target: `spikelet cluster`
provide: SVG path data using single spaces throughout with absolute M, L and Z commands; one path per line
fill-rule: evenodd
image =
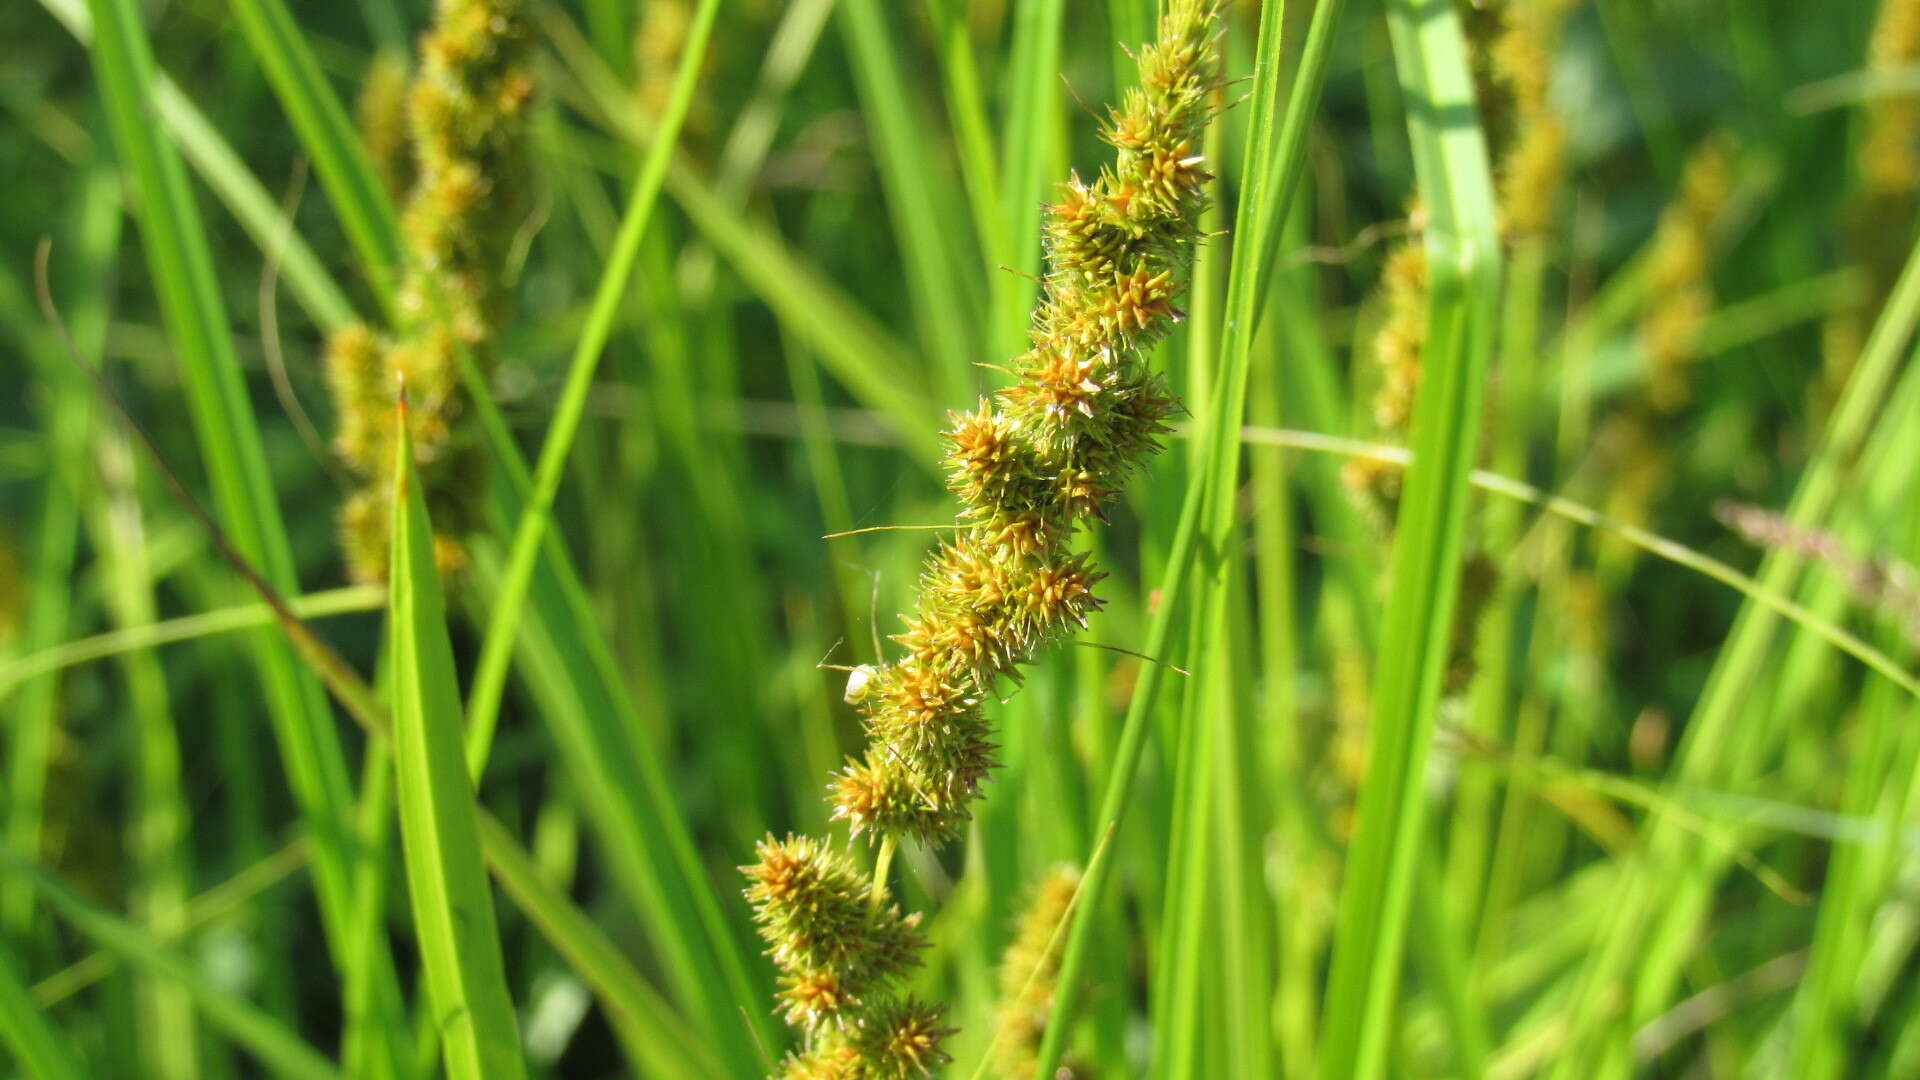
M 1100 131 L 1116 159 L 1090 181 L 1073 175 L 1044 216 L 1048 270 L 1026 352 L 1009 362 L 1014 384 L 954 415 L 945 439 L 947 483 L 960 505 L 955 533 L 929 556 L 893 662 L 859 671 L 848 692 L 863 714 L 869 749 L 832 778 L 828 801 L 856 835 L 941 843 L 958 836 L 995 761 L 982 703 L 1046 647 L 1080 627 L 1101 604 L 1093 590 L 1102 576 L 1071 542 L 1157 446 L 1179 404 L 1144 356 L 1182 316 L 1178 306 L 1209 179 L 1199 147 L 1216 106 L 1219 0 L 1172 0 L 1161 17 L 1158 41 L 1139 50 L 1140 81 L 1109 114 Z M 938 1010 L 900 995 L 894 926 L 912 932 L 912 921 L 885 909 L 868 923 L 846 923 L 844 899 L 869 893 L 875 884 L 813 840 L 762 843 L 760 863 L 746 869 L 758 921 L 782 972 L 781 1009 L 807 1039 L 780 1067 L 784 1080 L 899 1080 L 924 1074 L 943 1059 Z M 800 864 L 822 887 L 794 888 Z
M 1651 302 L 1637 327 L 1640 344 L 1648 363 L 1648 401 L 1660 412 L 1671 412 L 1685 404 L 1689 395 L 1688 369 L 1695 354 L 1699 332 L 1715 305 L 1710 272 L 1712 233 L 1730 191 L 1734 152 L 1730 140 L 1712 137 L 1691 155 L 1683 174 L 1680 192 L 1661 217 L 1650 253 L 1649 283 Z
M 1041 880 L 1016 922 L 1014 939 L 1003 953 L 998 973 L 1000 999 L 995 1012 L 995 1050 L 996 1076 L 1027 1077 L 1035 1073 L 1039 1046 L 1052 1012 L 1057 985 L 1059 956 L 1048 949 L 1079 887 L 1081 875 L 1077 867 L 1062 864 Z
M 745 894 L 755 907 L 757 923 L 782 974 L 780 998 L 787 1022 L 813 1033 L 842 1027 L 847 1018 L 859 1015 L 888 994 L 919 959 L 918 915 L 902 916 L 896 907 L 870 910 L 871 881 L 846 855 L 811 837 L 791 836 L 781 842 L 768 837 L 757 847 L 758 863 L 742 869 L 750 884 Z
M 954 417 L 946 434 L 948 485 L 961 504 L 957 536 L 933 552 L 920 579 L 918 602 L 896 639 L 905 655 L 873 673 L 859 696 L 870 750 L 834 778 L 830 801 L 857 834 L 903 836 L 939 843 L 957 835 L 992 764 L 992 746 L 980 706 L 1001 678 L 1014 679 L 1038 651 L 1083 625 L 1100 603 L 1093 590 L 1102 575 L 1069 547 L 1076 528 L 1093 519 L 1156 445 L 1178 403 L 1143 355 L 1181 316 L 1177 306 L 1208 178 L 1198 149 L 1216 89 L 1214 3 L 1183 0 L 1163 17 L 1160 40 L 1139 52 L 1141 81 L 1110 114 L 1101 135 L 1117 152 L 1115 162 L 1089 182 L 1074 175 L 1046 213 L 1047 279 L 1031 332 L 1031 349 L 1011 362 L 1015 383 Z
M 478 524 L 484 479 L 484 455 L 466 420 L 470 405 L 460 377 L 463 350 L 485 374 L 495 362 L 492 341 L 502 320 L 506 294 L 502 267 L 520 219 L 521 143 L 532 87 L 526 57 L 528 37 L 517 0 L 438 0 L 435 27 L 422 39 L 419 71 L 406 95 L 413 155 L 413 178 L 402 216 L 405 244 L 396 323 L 390 336 L 356 326 L 337 332 L 329 343 L 326 364 L 339 422 L 333 446 L 362 484 L 342 511 L 343 544 L 352 573 L 365 581 L 384 578 L 395 395 L 404 381 L 416 458 L 438 534 L 435 545 L 444 568 L 457 568 L 463 560 L 459 538 Z

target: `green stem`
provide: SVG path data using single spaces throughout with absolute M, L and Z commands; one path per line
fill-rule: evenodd
M 870 917 L 879 912 L 888 894 L 887 884 L 897 844 L 894 835 L 888 834 L 883 837 L 876 859 L 871 890 L 869 896 L 869 913 Z

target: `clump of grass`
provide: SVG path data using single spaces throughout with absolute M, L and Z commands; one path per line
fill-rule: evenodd
M 957 535 L 933 553 L 920 580 L 918 603 L 897 638 L 906 655 L 867 673 L 852 689 L 864 717 L 870 749 L 832 779 L 834 816 L 882 846 L 872 896 L 884 897 L 886 868 L 899 839 L 941 843 L 957 837 L 993 764 L 990 730 L 980 704 L 1046 646 L 1064 637 L 1101 604 L 1092 589 L 1102 575 L 1070 544 L 1156 446 L 1178 404 L 1145 355 L 1181 317 L 1178 301 L 1205 203 L 1206 173 L 1200 147 L 1217 86 L 1217 0 L 1176 0 L 1161 18 L 1158 40 L 1139 52 L 1140 81 L 1111 112 L 1101 131 L 1117 158 L 1090 183 L 1074 175 L 1047 211 L 1044 228 L 1049 269 L 1030 332 L 1031 348 L 1009 364 L 1016 383 L 954 417 L 947 439 L 947 483 L 961 504 Z M 933 1031 L 930 1018 L 895 1000 L 863 1000 L 826 1034 L 808 1030 L 815 1045 L 788 1064 L 785 1076 L 892 1076 L 890 1058 L 873 1058 L 892 1041 L 872 1042 L 873 1030 L 906 1022 L 917 1031 Z M 812 841 L 762 844 L 762 862 L 746 870 L 764 930 L 784 923 L 779 903 L 763 885 L 797 844 L 816 852 Z M 769 931 L 777 961 L 789 950 Z
M 533 85 L 526 61 L 527 35 L 516 0 L 439 0 L 434 29 L 422 39 L 420 69 L 408 93 L 414 176 L 402 219 L 407 247 L 395 326 L 388 336 L 358 325 L 335 333 L 328 345 L 326 363 L 339 422 L 334 449 L 361 483 L 341 512 L 342 542 L 352 574 L 363 581 L 385 577 L 391 505 L 385 481 L 395 439 L 394 404 L 399 384 L 406 383 L 415 457 L 436 529 L 435 548 L 443 570 L 458 569 L 465 561 L 461 537 L 480 523 L 486 451 L 464 422 L 470 409 L 460 374 L 465 353 L 484 375 L 494 366 L 493 339 L 504 317 L 506 253 L 519 222 L 523 129 Z

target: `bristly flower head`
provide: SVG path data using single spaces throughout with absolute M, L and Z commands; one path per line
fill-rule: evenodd
M 764 840 L 758 847 L 759 862 L 742 870 L 750 883 L 747 893 L 771 956 L 782 972 L 782 1011 L 788 1022 L 814 1032 L 842 1025 L 844 1017 L 866 1015 L 876 994 L 884 994 L 918 962 L 917 954 L 923 943 L 917 929 L 918 915 L 902 916 L 896 908 L 870 909 L 871 880 L 846 857 L 811 837 L 789 837 L 786 841 Z
M 1083 627 L 1102 603 L 1093 591 L 1102 576 L 1072 545 L 1076 530 L 1093 520 L 1158 444 L 1179 404 L 1144 355 L 1182 316 L 1179 305 L 1210 177 L 1199 147 L 1217 106 L 1220 0 L 1171 0 L 1160 22 L 1158 41 L 1139 50 L 1140 81 L 1109 114 L 1101 134 L 1117 155 L 1091 182 L 1072 176 L 1047 211 L 1044 240 L 1049 264 L 1026 351 L 1009 364 L 1015 383 L 953 417 L 946 439 L 947 484 L 960 503 L 955 537 L 936 548 L 919 578 L 917 603 L 896 640 L 904 654 L 893 663 L 863 669 L 849 695 L 863 715 L 869 748 L 832 778 L 833 817 L 848 821 L 854 834 L 938 843 L 957 838 L 994 762 L 990 728 L 980 706 L 1045 648 Z M 914 924 L 864 899 L 874 886 L 847 861 L 812 840 L 763 842 L 760 864 L 746 870 L 758 920 L 784 976 L 781 995 L 788 1020 L 810 1032 L 807 1046 L 780 1066 L 784 1080 L 901 1080 L 928 1075 L 943 1060 L 938 1010 L 889 993 L 913 951 L 898 944 Z
M 947 438 L 948 485 L 961 502 L 961 535 L 937 549 L 920 580 L 918 604 L 898 637 L 906 656 L 878 672 L 861 702 L 871 748 L 833 781 L 834 813 L 869 835 L 886 833 L 936 841 L 956 836 L 991 762 L 991 747 L 978 707 L 1001 678 L 1015 679 L 1040 650 L 1082 627 L 1101 603 L 1092 590 L 1102 575 L 1070 548 L 1075 530 L 1092 520 L 1157 444 L 1178 402 L 1142 356 L 1181 316 L 1178 304 L 1210 178 L 1198 148 L 1215 108 L 1217 4 L 1209 0 L 1174 3 L 1162 20 L 1160 41 L 1139 50 L 1141 81 L 1110 114 L 1101 132 L 1117 156 L 1091 183 L 1072 177 L 1046 214 L 1048 273 L 1031 328 L 1031 349 L 1011 362 L 1016 383 L 954 417 Z

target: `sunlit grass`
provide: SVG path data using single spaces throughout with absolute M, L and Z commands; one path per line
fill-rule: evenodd
M 794 1048 L 738 871 L 764 835 L 811 834 L 879 880 L 854 907 L 921 913 L 919 965 L 867 1005 L 872 1030 L 939 1013 L 950 1065 L 916 1042 L 932 1075 L 983 1076 L 1032 1060 L 1036 1077 L 1902 1077 L 1920 1074 L 1920 932 L 1911 911 L 1911 823 L 1920 782 L 1918 414 L 1919 3 L 1894 0 L 1796 6 L 1580 0 L 1228 3 L 1209 130 L 1192 147 L 1212 201 L 1172 335 L 1147 354 L 1185 401 L 1165 447 L 1069 545 L 1105 571 L 1088 627 L 982 695 L 998 767 L 950 845 L 851 843 L 824 786 L 865 744 L 857 702 L 953 512 L 943 431 L 1015 373 L 1051 256 L 1040 231 L 1070 176 L 1091 184 L 1114 151 L 1095 141 L 1165 3 L 528 0 L 468 28 L 514 38 L 536 76 L 515 174 L 430 191 L 463 214 L 517 184 L 485 284 L 452 278 L 363 147 L 349 108 L 376 52 L 416 55 L 428 4 L 47 0 L 3 11 L 0 320 L 13 386 L 0 426 L 26 466 L 0 484 L 0 1039 L 27 1076 L 766 1076 Z M 354 324 L 420 340 L 484 294 L 488 326 L 446 352 L 447 426 L 403 451 L 389 582 L 348 587 L 337 527 L 345 493 L 320 358 L 326 336 Z M 456 514 L 418 497 L 443 448 L 475 463 Z M 1715 518 L 1721 502 L 1762 508 L 1793 542 L 1758 551 Z M 448 130 L 424 97 L 396 121 L 424 140 Z M 813 1025 L 816 1050 L 873 1035 Z M 99 369 L 147 445 L 78 365 Z M 1049 925 L 1020 922 L 1043 880 Z M 471 522 L 453 557 L 433 535 Z

